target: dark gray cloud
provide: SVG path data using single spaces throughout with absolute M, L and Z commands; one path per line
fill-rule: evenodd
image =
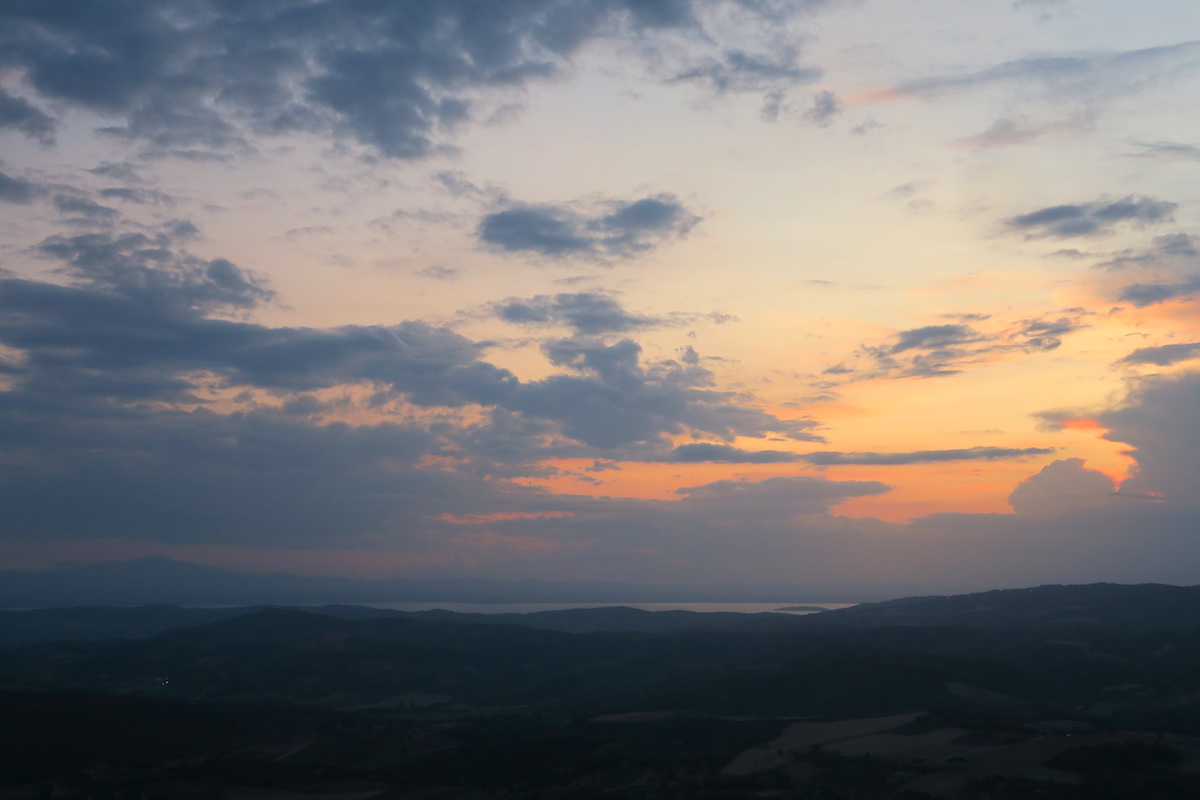
M 959 461 L 1015 460 L 1054 453 L 1054 448 L 1016 448 L 984 447 L 887 453 L 822 451 L 799 453 L 773 450 L 751 451 L 731 446 L 705 443 L 694 443 L 677 447 L 661 460 L 676 463 L 790 463 L 801 462 L 821 466 L 852 465 L 867 465 L 884 466 Z
M 1081 509 L 1101 507 L 1113 499 L 1115 494 L 1112 479 L 1098 471 L 1085 468 L 1083 459 L 1071 458 L 1054 461 L 1019 484 L 1010 495 L 1009 502 L 1017 514 L 1027 517 L 1061 517 L 1078 513 Z
M 1143 280 L 1126 284 L 1117 288 L 1115 297 L 1120 301 L 1143 307 L 1173 300 L 1187 299 L 1200 290 L 1200 242 L 1191 234 L 1178 232 L 1154 237 L 1150 247 L 1129 248 L 1108 253 L 1095 266 L 1109 271 L 1139 274 Z
M 792 463 L 802 460 L 801 456 L 785 451 L 771 450 L 751 451 L 732 446 L 707 443 L 693 443 L 677 447 L 661 460 L 671 463 L 753 463 L 757 464 L 778 463 Z
M 121 215 L 117 209 L 97 203 L 87 193 L 76 190 L 63 190 L 53 196 L 52 201 L 56 209 L 66 218 L 69 224 L 92 226 L 105 226 L 116 222 L 120 219 Z
M 1113 252 L 1095 266 L 1107 269 L 1113 269 L 1130 267 L 1166 265 L 1173 261 L 1195 259 L 1200 253 L 1196 237 L 1186 233 L 1175 233 L 1154 237 L 1151 248 L 1126 249 Z
M 79 106 L 118 120 L 104 131 L 146 142 L 157 151 L 198 158 L 246 148 L 250 135 L 305 131 L 340 136 L 392 158 L 420 158 L 437 150 L 456 126 L 471 119 L 488 92 L 508 92 L 562 74 L 574 54 L 588 42 L 607 37 L 651 40 L 663 32 L 695 49 L 720 53 L 691 77 L 733 90 L 805 79 L 810 73 L 796 65 L 794 50 L 769 44 L 762 52 L 744 52 L 719 45 L 726 30 L 706 28 L 702 21 L 710 6 L 686 0 L 526 0 L 516 3 L 451 0 L 435 3 L 391 3 L 294 0 L 249 4 L 196 0 L 155 3 L 120 0 L 76 2 L 15 0 L 0 4 L 0 66 L 23 76 L 28 88 L 53 104 Z M 51 119 L 25 100 L 6 94 L 0 97 L 0 122 L 45 140 L 52 134 Z M 722 3 L 744 19 L 764 20 L 796 12 L 770 3 Z
M 0 130 L 7 128 L 18 131 L 45 144 L 51 144 L 54 140 L 54 122 L 52 118 L 23 98 L 17 97 L 0 88 Z
M 1119 300 L 1130 303 L 1137 307 L 1144 307 L 1168 301 L 1186 299 L 1200 292 L 1200 275 L 1194 275 L 1178 281 L 1148 282 L 1132 284 L 1122 287 L 1118 295 Z
M 1055 319 L 1038 319 L 1021 321 L 1014 333 L 1013 344 L 1017 347 L 1030 352 L 1045 351 L 1057 349 L 1062 344 L 1062 338 L 1085 327 L 1079 315 L 1072 317 L 1059 317 Z
M 801 454 L 800 459 L 809 463 L 822 466 L 847 465 L 900 465 L 960 461 L 1015 460 L 1054 453 L 1054 448 L 1031 447 L 1027 448 L 972 447 L 968 448 L 886 453 L 872 452 L 847 452 L 823 451 Z
M 1131 195 L 1116 201 L 1096 201 L 1088 203 L 1053 206 L 1011 218 L 1006 222 L 1010 229 L 1023 232 L 1030 237 L 1066 238 L 1096 236 L 1108 233 L 1118 224 L 1128 224 L 1139 227 L 1170 221 L 1177 204 L 1144 196 Z
M 71 236 L 53 236 L 36 247 L 38 252 L 63 263 L 65 271 L 82 285 L 151 305 L 165 306 L 175 304 L 201 311 L 226 311 L 252 308 L 272 299 L 275 293 L 259 278 L 225 259 L 201 259 L 178 249 L 179 240 L 190 238 L 196 228 L 185 221 L 170 225 L 167 230 L 154 233 L 90 233 Z
M 502 252 L 531 253 L 553 259 L 581 258 L 598 261 L 626 259 L 644 253 L 664 241 L 685 237 L 700 219 L 670 194 L 660 194 L 632 201 L 607 201 L 599 211 L 589 213 L 577 211 L 570 207 L 517 205 L 483 216 L 476 233 L 482 242 Z
M 191 223 L 175 222 L 156 233 L 114 231 L 50 237 L 36 251 L 57 263 L 70 285 L 12 278 L 0 281 L 0 344 L 20 356 L 6 368 L 22 397 L 88 397 L 111 404 L 149 400 L 205 406 L 215 391 L 261 390 L 287 397 L 293 411 L 320 412 L 316 398 L 297 399 L 294 394 L 366 385 L 382 404 L 401 398 L 420 407 L 453 409 L 473 405 L 528 420 L 525 466 L 549 456 L 548 441 L 557 440 L 552 453 L 577 457 L 615 448 L 659 448 L 664 436 L 692 433 L 723 438 L 777 434 L 818 442 L 810 421 L 784 421 L 753 407 L 743 396 L 713 390 L 713 377 L 689 347 L 679 361 L 643 362 L 640 346 L 631 341 L 607 342 L 586 338 L 553 340 L 543 347 L 549 361 L 566 372 L 537 381 L 522 382 L 513 373 L 480 360 L 487 343 L 476 343 L 448 329 L 413 320 L 389 326 L 344 326 L 336 328 L 274 328 L 237 320 L 237 315 L 273 299 L 273 291 L 255 275 L 222 258 L 201 259 L 180 246 L 197 234 Z M 615 333 L 636 320 L 605 296 L 581 293 L 503 304 L 499 310 L 515 319 L 555 320 L 584 332 Z
M 739 401 L 735 393 L 713 390 L 714 375 L 695 362 L 669 360 L 653 364 L 642 364 L 640 344 L 628 339 L 612 343 L 583 339 L 563 339 L 545 343 L 542 350 L 552 364 L 572 370 L 575 374 L 557 375 L 523 385 L 518 396 L 520 410 L 528 416 L 559 420 L 567 436 L 593 447 L 607 449 L 660 440 L 663 435 L 677 435 L 689 431 L 705 431 L 727 441 L 737 436 L 760 437 L 777 433 L 799 441 L 824 441 L 810 430 L 818 424 L 809 420 L 783 420 Z
M 1200 374 L 1195 371 L 1172 377 L 1155 376 L 1135 382 L 1129 395 L 1120 407 L 1100 414 L 1096 419 L 1107 431 L 1105 438 L 1129 445 L 1137 466 L 1119 488 L 1121 493 L 1152 498 L 1154 502 L 1167 503 L 1173 508 L 1189 508 L 1195 512 L 1200 504 L 1200 488 L 1196 485 L 1200 472 Z
M 897 342 L 888 350 L 892 355 L 913 349 L 938 349 L 980 341 L 981 337 L 975 330 L 965 325 L 934 325 L 903 331 L 897 337 Z
M 621 333 L 665 324 L 665 320 L 632 314 L 627 311 L 612 297 L 596 292 L 562 293 L 553 296 L 541 295 L 525 299 L 512 298 L 492 304 L 492 308 L 497 317 L 511 323 L 538 325 L 564 325 L 574 328 L 577 333 L 587 336 L 609 333 Z
M 113 199 L 140 205 L 173 205 L 175 199 L 169 195 L 159 191 L 140 187 L 109 187 L 98 191 L 97 194 L 104 199 Z
M 828 126 L 832 121 L 842 110 L 842 102 L 835 93 L 824 90 L 814 94 L 812 106 L 802 114 L 803 119 L 813 124 L 823 127 Z
M 924 326 L 899 332 L 890 344 L 863 345 L 860 352 L 870 357 L 872 368 L 859 370 L 845 366 L 844 362 L 829 368 L 823 374 L 829 375 L 854 374 L 854 379 L 889 377 L 933 377 L 953 375 L 966 369 L 986 364 L 1000 354 L 1017 352 L 1028 353 L 1054 350 L 1062 344 L 1063 338 L 1085 327 L 1087 312 L 1076 308 L 1046 316 L 1012 321 L 1006 325 L 988 315 L 974 314 L 947 314 L 942 316 L 964 321 L 960 323 Z M 977 323 L 992 322 L 996 325 L 993 330 L 983 330 L 964 323 L 968 321 Z
M 45 188 L 37 184 L 0 172 L 0 201 L 18 204 L 27 204 L 42 196 Z
M 1200 358 L 1200 342 L 1180 343 L 1136 349 L 1121 359 L 1118 363 L 1141 365 L 1168 366 L 1177 362 Z

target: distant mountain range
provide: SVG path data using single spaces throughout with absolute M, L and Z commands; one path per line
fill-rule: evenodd
M 739 584 L 693 585 L 653 585 L 612 582 L 558 582 L 531 580 L 511 581 L 483 578 L 386 579 L 378 580 L 301 576 L 292 574 L 233 571 L 157 557 L 127 561 L 75 565 L 40 571 L 0 571 L 0 609 L 92 605 L 222 605 L 283 604 L 292 605 L 423 602 L 512 603 L 751 602 L 789 603 L 804 602 L 854 602 L 883 599 L 909 593 L 904 587 L 878 587 L 866 592 L 833 585 Z
M 1091 584 L 1072 586 L 1055 585 L 950 596 L 912 597 L 811 614 L 668 611 L 653 612 L 622 606 L 515 613 L 464 613 L 441 610 L 408 612 L 342 604 L 311 606 L 295 609 L 316 616 L 350 621 L 393 620 L 462 625 L 514 626 L 570 633 L 625 632 L 668 634 L 695 632 L 726 633 L 764 633 L 817 632 L 830 629 L 857 630 L 960 628 L 984 631 L 1053 634 L 1076 631 L 1122 633 L 1200 630 L 1200 586 Z M 272 605 L 258 604 L 216 608 L 190 608 L 171 605 L 131 606 L 85 606 L 0 611 L 0 648 L 44 642 L 134 639 L 281 609 Z
M 337 606 L 304 610 L 292 608 L 186 609 L 168 607 L 40 610 L 0 614 L 0 639 L 9 644 L 0 661 L 0 686 L 12 690 L 112 692 L 225 702 L 302 704 L 347 710 L 444 695 L 460 715 L 505 712 L 587 715 L 658 710 L 782 716 L 871 715 L 935 708 L 1013 714 L 1025 719 L 1120 719 L 1127 723 L 1194 727 L 1199 703 L 1200 626 L 1195 625 L 1198 587 L 1096 585 L 999 591 L 952 597 L 914 598 L 810 615 L 652 612 L 620 607 L 504 615 L 404 612 Z

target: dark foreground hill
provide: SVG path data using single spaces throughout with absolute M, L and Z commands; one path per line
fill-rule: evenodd
M 1189 622 L 1191 588 L 1096 585 L 910 599 L 809 616 L 654 613 L 621 608 L 506 616 L 382 612 L 370 609 L 66 609 L 56 623 L 128 637 L 139 624 L 161 627 L 154 635 L 9 647 L 0 660 L 0 713 L 9 741 L 7 766 L 0 765 L 0 795 L 11 797 L 342 797 L 549 798 L 690 797 L 929 798 L 1175 798 L 1200 796 L 1200 630 Z
M 994 629 L 1051 631 L 1077 629 L 1121 631 L 1180 630 L 1200 626 L 1200 586 L 1185 587 L 1156 584 L 1127 585 L 1099 583 L 1084 585 L 1052 585 L 950 596 L 915 597 L 865 604 L 824 614 L 810 622 L 822 625 L 866 627 L 911 626 L 965 626 Z

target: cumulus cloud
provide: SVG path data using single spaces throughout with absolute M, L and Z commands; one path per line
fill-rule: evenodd
M 1101 472 L 1085 468 L 1083 458 L 1070 458 L 1055 461 L 1018 485 L 1010 495 L 1009 502 L 1017 514 L 1030 517 L 1057 517 L 1075 512 L 1082 508 L 1102 506 L 1110 501 L 1115 493 L 1112 480 Z
M 1131 195 L 1116 201 L 1095 201 L 1087 203 L 1052 206 L 1011 218 L 1006 223 L 1011 230 L 1022 232 L 1032 238 L 1065 238 L 1097 236 L 1109 233 L 1120 223 L 1140 227 L 1171 221 L 1178 204 L 1145 196 Z
M 585 339 L 561 339 L 544 343 L 543 350 L 550 362 L 576 374 L 557 375 L 524 385 L 518 396 L 521 411 L 528 416 L 559 420 L 566 436 L 605 450 L 692 431 L 705 431 L 727 441 L 737 436 L 760 437 L 775 433 L 800 441 L 821 441 L 821 437 L 811 432 L 818 423 L 808 420 L 784 420 L 738 401 L 734 393 L 715 390 L 713 373 L 696 363 L 668 361 L 642 364 L 640 344 L 628 339 L 610 343 Z
M 477 234 L 480 241 L 498 251 L 510 253 L 531 253 L 555 260 L 578 258 L 596 261 L 622 260 L 641 254 L 668 240 L 685 237 L 700 220 L 671 194 L 660 194 L 631 201 L 608 200 L 595 211 L 579 211 L 570 206 L 539 206 L 517 205 L 485 215 L 479 224 Z
M 1200 373 L 1192 372 L 1178 376 L 1146 378 L 1136 383 L 1122 407 L 1100 414 L 1097 421 L 1108 430 L 1106 438 L 1129 445 L 1137 466 L 1133 473 L 1120 487 L 1121 494 L 1148 496 L 1169 502 L 1172 507 L 1195 507 L 1200 499 L 1200 488 L 1197 484 L 1200 469 Z
M 62 262 L 64 271 L 82 284 L 110 294 L 162 305 L 175 304 L 202 311 L 223 311 L 252 308 L 273 299 L 274 293 L 261 278 L 225 259 L 204 260 L 179 249 L 179 239 L 186 239 L 194 227 L 185 221 L 153 234 L 134 232 L 109 232 L 50 237 L 37 246 L 37 252 Z
M 389 157 L 413 159 L 438 151 L 454 128 L 486 111 L 491 99 L 561 74 L 577 51 L 589 42 L 609 38 L 668 38 L 684 51 L 676 60 L 698 64 L 690 72 L 676 70 L 675 80 L 700 80 L 729 91 L 805 80 L 812 72 L 797 65 L 794 49 L 769 37 L 758 49 L 744 50 L 724 42 L 731 27 L 754 28 L 753 23 L 795 13 L 769 4 L 672 2 L 648 3 L 635 0 L 534 0 L 522 3 L 352 3 L 298 0 L 249 5 L 202 0 L 164 3 L 0 3 L 0 64 L 25 78 L 25 88 L 55 105 L 81 107 L 116 120 L 105 132 L 146 143 L 159 152 L 202 157 L 249 147 L 250 136 L 310 132 L 341 137 Z M 30 102 L 6 93 L 0 96 L 0 124 L 48 141 L 55 122 Z M 719 12 L 721 26 L 703 22 Z
M 1200 358 L 1200 342 L 1180 343 L 1136 349 L 1121 359 L 1119 363 L 1134 365 L 1145 365 L 1166 366 L 1183 361 Z
M 621 333 L 664 324 L 665 320 L 628 313 L 613 297 L 595 292 L 561 293 L 553 296 L 541 295 L 526 299 L 512 298 L 492 304 L 492 309 L 499 318 L 511 323 L 533 325 L 567 325 L 581 335 L 595 335 L 608 333 Z

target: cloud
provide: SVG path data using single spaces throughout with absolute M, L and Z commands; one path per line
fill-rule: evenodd
M 968 326 L 962 325 L 935 325 L 904 331 L 898 334 L 897 341 L 889 350 L 892 355 L 913 349 L 932 349 L 980 341 L 980 335 Z
M 833 119 L 842 111 L 842 102 L 835 93 L 823 90 L 814 94 L 812 107 L 803 113 L 802 118 L 813 124 L 823 127 L 828 126 Z
M 953 144 L 960 147 L 977 148 L 1004 147 L 1029 143 L 1050 135 L 1060 133 L 1081 133 L 1094 129 L 1096 115 L 1092 111 L 1075 115 L 1065 120 L 1038 122 L 1022 119 L 999 118 L 985 130 L 977 134 L 957 139 Z
M 1200 275 L 1194 275 L 1180 281 L 1149 282 L 1131 284 L 1121 288 L 1118 296 L 1119 300 L 1130 303 L 1139 308 L 1173 300 L 1179 300 L 1188 298 L 1200 291 Z
M 641 346 L 628 338 L 611 344 L 585 339 L 561 339 L 545 343 L 542 350 L 553 365 L 569 369 L 576 374 L 555 375 L 522 386 L 518 396 L 519 410 L 529 417 L 559 420 L 565 435 L 595 448 L 612 449 L 689 432 L 706 432 L 727 441 L 737 436 L 759 437 L 774 433 L 799 441 L 823 441 L 810 430 L 818 424 L 808 420 L 783 420 L 738 401 L 733 393 L 712 389 L 713 373 L 695 363 L 681 363 L 671 360 L 650 364 L 641 363 Z
M 1076 512 L 1082 508 L 1103 506 L 1111 500 L 1115 492 L 1112 480 L 1101 472 L 1085 468 L 1083 458 L 1070 458 L 1055 461 L 1045 467 L 1038 473 L 1026 479 L 1014 489 L 1009 498 L 1009 503 L 1017 514 L 1028 517 L 1058 517 Z
M 64 190 L 54 195 L 52 199 L 54 205 L 61 214 L 68 217 L 68 223 L 76 225 L 101 226 L 109 225 L 119 220 L 121 216 L 120 212 L 116 209 L 97 203 L 85 193 L 75 190 Z
M 141 205 L 174 205 L 174 198 L 162 192 L 139 187 L 112 187 L 99 190 L 97 194 L 101 197 L 107 199 L 115 199 Z
M 742 520 L 787 519 L 806 514 L 827 513 L 830 507 L 852 497 L 872 496 L 885 493 L 891 489 L 888 485 L 875 481 L 835 481 L 810 477 L 776 477 L 758 481 L 736 480 L 722 480 L 700 486 L 680 488 L 676 492 L 685 499 L 679 504 L 679 513 L 687 515 L 713 515 L 720 519 L 733 521 Z
M 893 95 L 933 97 L 948 93 L 1004 84 L 1039 85 L 1051 96 L 1096 103 L 1118 96 L 1130 94 L 1180 73 L 1195 69 L 1200 62 L 1200 42 L 1184 42 L 1170 45 L 1109 53 L 1049 55 L 1011 60 L 983 69 L 965 70 L 906 81 L 893 86 L 888 93 Z
M 790 463 L 801 462 L 821 466 L 859 465 L 888 466 L 959 461 L 988 461 L 1021 459 L 1054 453 L 1054 448 L 1026 448 L 976 447 L 971 448 L 884 453 L 876 452 L 854 452 L 820 451 L 801 453 L 773 450 L 750 451 L 731 446 L 705 443 L 695 443 L 678 446 L 661 460 L 673 463 Z
M 0 88 L 0 129 L 13 129 L 45 144 L 52 144 L 54 140 L 54 120 L 24 99 L 13 95 Z
M 651 322 L 625 313 L 611 298 L 587 292 L 503 303 L 497 310 L 512 319 L 554 322 L 574 327 L 581 337 L 546 341 L 542 351 L 561 373 L 529 382 L 480 359 L 487 343 L 477 343 L 449 329 L 415 320 L 386 326 L 349 325 L 333 328 L 270 327 L 239 320 L 244 313 L 274 299 L 273 291 L 259 277 L 223 258 L 203 259 L 188 253 L 180 244 L 196 235 L 194 225 L 176 222 L 154 233 L 114 231 L 49 237 L 35 251 L 56 262 L 70 286 L 13 278 L 0 280 L 0 344 L 19 356 L 9 372 L 19 395 L 31 397 L 88 397 L 108 403 L 154 401 L 196 406 L 207 406 L 244 388 L 282 395 L 363 386 L 383 403 L 402 400 L 426 409 L 480 406 L 498 416 L 515 413 L 535 427 L 523 431 L 538 443 L 529 453 L 544 445 L 556 453 L 578 457 L 627 446 L 658 447 L 662 437 L 692 432 L 721 439 L 776 434 L 817 442 L 811 421 L 783 420 L 755 408 L 745 396 L 713 389 L 714 379 L 691 347 L 677 360 L 644 363 L 639 345 L 629 339 L 609 343 L 587 337 L 588 332 L 611 334 Z
M 1116 201 L 1095 201 L 1088 203 L 1047 207 L 1030 213 L 1011 218 L 1005 222 L 1012 230 L 1025 232 L 1028 238 L 1068 238 L 1084 236 L 1097 236 L 1109 233 L 1117 224 L 1128 224 L 1139 227 L 1170 221 L 1177 204 L 1144 196 L 1131 195 Z
M 84 285 L 127 298 L 164 306 L 176 304 L 200 311 L 226 311 L 252 308 L 271 300 L 275 294 L 261 278 L 225 259 L 201 259 L 178 249 L 178 239 L 188 237 L 195 228 L 186 222 L 151 235 L 140 233 L 92 233 L 69 236 L 56 235 L 45 240 L 35 248 L 41 254 L 63 262 L 65 271 Z
M 678 446 L 661 460 L 671 463 L 754 463 L 758 464 L 777 463 L 791 463 L 802 460 L 801 456 L 790 452 L 774 450 L 751 451 L 731 446 L 705 443 L 695 443 Z
M 116 120 L 104 132 L 145 143 L 155 152 L 202 158 L 251 149 L 250 137 L 304 132 L 337 137 L 388 157 L 414 160 L 438 151 L 456 128 L 475 118 L 490 116 L 489 106 L 509 99 L 524 87 L 562 75 L 575 53 L 592 41 L 614 39 L 672 42 L 683 51 L 680 58 L 702 64 L 676 80 L 702 80 L 728 91 L 806 80 L 812 72 L 797 65 L 794 47 L 770 38 L 753 51 L 722 44 L 735 31 L 755 30 L 755 23 L 791 15 L 766 3 L 615 0 L 532 0 L 520 3 L 404 3 L 282 2 L 249 6 L 209 0 L 188 3 L 124 3 L 66 10 L 54 3 L 0 3 L 0 47 L 6 68 L 24 78 L 24 87 L 56 106 L 78 107 Z M 54 122 L 26 100 L 0 94 L 0 123 L 47 141 Z M 723 25 L 703 21 L 716 15 Z
M 553 296 L 541 295 L 526 299 L 512 298 L 492 304 L 492 308 L 497 317 L 511 323 L 531 325 L 564 325 L 572 328 L 579 334 L 587 336 L 609 333 L 620 333 L 662 325 L 665 321 L 657 318 L 634 315 L 624 310 L 616 300 L 604 294 L 592 292 L 577 293 L 561 293 Z
M 1113 273 L 1123 281 L 1129 281 L 1132 273 L 1142 279 L 1113 286 L 1110 279 L 1109 291 L 1118 301 L 1130 303 L 1139 308 L 1169 301 L 1186 299 L 1200 290 L 1200 244 L 1193 234 L 1177 232 L 1154 237 L 1149 247 L 1128 248 L 1107 253 L 1095 266 Z
M 42 196 L 44 189 L 40 185 L 21 179 L 15 178 L 0 171 L 0 201 L 17 204 L 28 204 Z
M 826 451 L 801 454 L 798 458 L 809 463 L 822 466 L 845 465 L 899 465 L 961 461 L 987 461 L 1020 459 L 1053 453 L 1055 448 L 1030 447 L 1026 448 L 974 447 L 970 448 L 887 453 L 869 452 L 846 452 Z
M 1154 237 L 1151 248 L 1135 249 L 1126 249 L 1110 253 L 1105 260 L 1095 266 L 1108 269 L 1144 266 L 1156 266 L 1194 259 L 1200 254 L 1195 236 L 1183 233 L 1174 233 Z
M 1150 496 L 1178 507 L 1195 508 L 1200 500 L 1197 478 L 1200 474 L 1200 373 L 1190 372 L 1174 377 L 1149 377 L 1136 382 L 1122 406 L 1099 415 L 1098 420 L 1108 431 L 1104 438 L 1130 445 L 1136 468 L 1120 487 L 1120 494 Z
M 502 253 L 531 253 L 557 260 L 580 258 L 599 262 L 627 259 L 644 253 L 667 240 L 685 237 L 701 219 L 686 209 L 672 194 L 660 194 L 631 201 L 608 200 L 591 213 L 577 211 L 567 206 L 539 206 L 517 205 L 484 216 L 476 230 L 479 240 Z
M 1147 365 L 1166 366 L 1183 361 L 1200 358 L 1200 341 L 1189 343 L 1180 343 L 1136 349 L 1121 359 L 1118 363 L 1137 365 Z
M 773 52 L 751 53 L 736 49 L 727 50 L 715 56 L 709 56 L 677 72 L 668 78 L 668 82 L 688 82 L 700 84 L 715 94 L 768 91 L 814 81 L 822 76 L 821 69 L 801 65 L 799 51 L 792 45 L 780 45 Z
M 456 280 L 460 277 L 460 269 L 444 267 L 439 265 L 433 265 L 419 270 L 414 270 L 413 274 L 418 276 L 446 282 L 452 282 Z
M 1137 156 L 1142 157 L 1186 161 L 1195 161 L 1200 160 L 1200 147 L 1194 144 L 1182 143 L 1164 140 L 1155 142 L 1139 142 L 1135 144 L 1143 150 Z
M 823 374 L 855 374 L 855 379 L 891 377 L 933 377 L 953 375 L 965 369 L 985 364 L 1006 353 L 1033 353 L 1053 350 L 1060 346 L 1064 337 L 1085 327 L 1084 319 L 1088 314 L 1080 309 L 1068 309 L 1060 314 L 1011 321 L 1006 324 L 985 314 L 947 314 L 942 316 L 965 321 L 961 323 L 931 325 L 902 331 L 896 334 L 890 344 L 862 345 L 861 352 L 873 360 L 874 369 L 861 371 L 850 369 L 841 364 L 828 368 Z M 977 323 L 992 322 L 994 330 L 984 330 L 965 324 L 966 320 Z

